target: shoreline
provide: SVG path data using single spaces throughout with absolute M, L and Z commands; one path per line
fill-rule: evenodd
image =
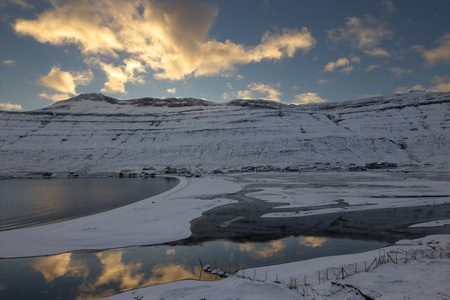
M 305 234 L 350 237 L 375 237 L 392 242 L 405 238 L 414 238 L 436 233 L 449 234 L 450 229 L 448 225 L 437 228 L 408 228 L 413 224 L 431 220 L 450 219 L 450 204 L 446 198 L 438 198 L 426 197 L 418 202 L 425 205 L 411 205 L 408 198 L 401 198 L 401 204 L 388 202 L 382 206 L 370 205 L 367 210 L 349 210 L 349 206 L 336 205 L 336 201 L 327 199 L 331 190 L 333 195 L 349 189 L 344 182 L 337 186 L 327 186 L 327 181 L 334 183 L 337 178 L 353 182 L 357 180 L 369 182 L 382 179 L 390 183 L 393 179 L 398 180 L 398 174 L 377 173 L 373 174 L 347 173 L 329 173 L 317 172 L 305 174 L 280 174 L 276 173 L 209 176 L 198 178 L 177 177 L 180 181 L 176 187 L 159 195 L 122 207 L 98 214 L 67 221 L 28 228 L 0 232 L 0 258 L 6 258 L 48 255 L 74 251 L 86 251 L 145 245 L 198 242 L 207 239 L 216 239 L 220 238 L 242 240 L 274 239 L 281 236 Z M 299 179 L 307 175 L 310 184 L 318 181 L 322 182 L 322 187 L 313 186 L 313 193 L 322 199 L 321 206 L 334 205 L 340 212 L 330 212 L 324 209 L 325 214 L 296 217 L 260 218 L 269 211 L 291 210 L 294 206 L 286 208 L 290 194 L 309 193 L 310 185 L 299 186 Z M 402 178 L 393 186 L 397 189 L 408 188 L 409 179 Z M 432 181 L 426 182 L 430 188 L 442 191 L 442 182 L 436 184 L 434 176 Z M 371 185 L 362 187 L 362 195 L 375 188 Z M 446 183 L 448 174 L 437 173 L 439 179 Z M 382 186 L 383 192 L 389 190 L 392 186 Z M 385 216 L 384 221 L 373 222 L 381 216 Z M 267 201 L 267 195 L 272 195 L 272 201 Z M 412 221 L 411 215 L 418 215 Z M 28 245 L 24 250 L 23 243 Z M 441 202 L 433 204 L 436 200 Z M 425 177 L 430 177 L 429 172 Z

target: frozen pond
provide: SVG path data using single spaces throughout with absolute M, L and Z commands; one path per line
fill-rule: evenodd
M 94 299 L 136 288 L 186 279 L 218 280 L 219 277 L 201 271 L 200 262 L 204 265 L 209 264 L 222 270 L 234 272 L 238 269 L 296 261 L 325 256 L 360 252 L 385 246 L 383 243 L 336 238 L 310 237 L 304 236 L 292 237 L 260 243 L 239 243 L 222 240 L 211 241 L 192 245 L 164 245 L 133 247 L 91 252 L 75 252 L 41 257 L 0 260 L 0 295 L 0 299 Z
M 22 179 L 0 180 L 0 189 L 1 193 L 0 200 L 0 230 L 6 230 L 38 224 L 49 223 L 97 213 L 129 204 L 155 195 L 166 191 L 176 186 L 178 180 L 174 178 L 158 177 L 145 179 L 135 178 L 85 178 L 61 179 L 57 178 L 51 179 Z

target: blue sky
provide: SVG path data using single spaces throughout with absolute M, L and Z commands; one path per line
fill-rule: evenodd
M 47 1 L 1 0 L 0 7 L 0 110 L 33 110 L 84 93 L 98 92 L 118 99 L 187 97 L 202 98 L 216 102 L 238 99 L 268 99 L 290 104 L 349 100 L 372 96 L 407 92 L 412 89 L 426 89 L 430 91 L 450 91 L 450 1 L 442 0 L 413 1 L 409 0 L 257 0 L 210 1 L 190 0 L 167 1 L 129 0 L 51 0 Z

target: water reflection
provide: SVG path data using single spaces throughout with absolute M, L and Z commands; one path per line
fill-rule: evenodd
M 323 246 L 328 239 L 323 237 L 315 237 L 311 236 L 305 237 L 302 236 L 298 238 L 298 240 L 300 245 L 312 248 L 321 247 Z
M 44 277 L 47 283 L 49 283 L 58 278 L 63 276 L 78 277 L 85 279 L 89 273 L 89 269 L 87 265 L 79 264 L 71 260 L 71 255 L 69 252 L 64 254 L 56 255 L 52 256 L 39 258 L 32 264 L 32 268 L 36 271 L 41 273 Z
M 244 243 L 239 245 L 239 250 L 243 252 L 246 252 L 253 257 L 259 259 L 266 259 L 275 256 L 281 252 L 286 246 L 284 242 L 284 239 L 279 239 L 281 240 L 272 241 L 267 244 L 268 245 L 262 246 L 261 247 L 260 243 Z
M 206 242 L 201 244 L 186 246 L 185 245 L 134 247 L 97 252 L 79 253 L 68 253 L 44 257 L 0 260 L 0 299 L 95 299 L 128 290 L 158 284 L 187 279 L 215 280 L 219 279 L 214 275 L 203 272 L 199 261 L 225 271 L 233 272 L 238 269 L 273 264 L 277 264 L 323 256 L 364 251 L 384 246 L 380 243 L 345 239 L 329 239 L 321 237 L 293 237 L 261 243 L 237 243 L 223 240 Z

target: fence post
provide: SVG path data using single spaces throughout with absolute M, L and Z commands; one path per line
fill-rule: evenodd
M 321 284 L 320 271 L 318 271 L 318 276 L 319 284 Z

